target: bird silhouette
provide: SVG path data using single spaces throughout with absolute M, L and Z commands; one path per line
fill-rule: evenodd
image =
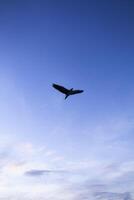
M 69 89 L 66 88 L 62 86 L 55 84 L 52 85 L 52 86 L 59 91 L 64 94 L 65 94 L 65 98 L 66 100 L 68 96 L 80 93 L 84 92 L 84 90 L 73 90 L 73 88 Z

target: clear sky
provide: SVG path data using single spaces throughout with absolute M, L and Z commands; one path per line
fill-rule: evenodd
M 81 200 L 88 199 L 96 200 L 100 197 L 100 200 L 107 199 L 109 195 L 111 199 L 132 200 L 134 188 L 134 151 L 133 147 L 134 141 L 134 2 L 122 0 L 94 0 L 48 0 L 40 1 L 2 0 L 0 3 L 0 172 L 1 176 L 0 189 L 0 199 L 12 199 L 35 200 Z M 84 93 L 77 95 L 68 97 L 65 101 L 64 96 L 52 87 L 52 83 L 57 83 L 68 88 L 83 89 Z

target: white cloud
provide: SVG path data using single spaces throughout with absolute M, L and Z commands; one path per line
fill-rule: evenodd
M 113 190 L 113 183 L 120 177 L 129 172 L 133 170 L 134 162 L 119 163 L 109 163 L 105 161 L 90 160 L 72 161 L 68 161 L 64 159 L 55 159 L 61 156 L 57 155 L 56 151 L 50 150 L 45 147 L 39 147 L 36 145 L 29 142 L 18 142 L 14 145 L 10 144 L 10 152 L 12 156 L 8 156 L 8 161 L 3 166 L 1 170 L 0 198 L 6 198 L 10 199 L 11 197 L 17 200 L 17 194 L 22 197 L 22 199 L 32 200 L 36 199 L 49 200 L 53 199 L 60 200 L 69 200 L 67 199 L 74 200 L 82 200 L 89 197 L 96 200 L 93 194 L 94 190 L 92 186 L 93 183 L 100 184 L 106 183 L 110 189 Z M 64 177 L 58 174 L 52 174 L 49 176 L 45 176 L 41 178 L 37 177 L 32 178 L 24 176 L 25 172 L 32 169 L 43 170 L 60 170 L 62 169 L 67 170 L 71 173 L 67 173 Z M 55 160 L 55 167 L 50 159 Z M 58 168 L 58 162 L 60 162 L 60 168 Z M 88 185 L 84 184 L 88 181 L 89 183 Z M 100 191 L 99 190 L 96 186 L 96 191 Z M 79 191 L 79 184 L 81 189 Z M 53 153 L 47 153 L 51 151 Z M 42 153 L 44 157 L 42 159 Z

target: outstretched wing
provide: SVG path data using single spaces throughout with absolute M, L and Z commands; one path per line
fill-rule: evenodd
M 66 94 L 70 91 L 69 90 L 62 86 L 55 84 L 53 84 L 53 87 L 59 91 L 65 94 Z
M 85 91 L 83 90 L 73 90 L 72 92 L 71 90 L 71 95 L 81 93 Z

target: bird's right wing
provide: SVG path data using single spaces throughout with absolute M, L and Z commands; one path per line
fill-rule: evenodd
M 65 94 L 66 94 L 70 91 L 69 90 L 62 86 L 55 84 L 53 84 L 53 87 L 59 91 Z
M 75 90 L 71 91 L 72 96 L 74 94 L 76 94 L 84 92 L 84 90 Z

